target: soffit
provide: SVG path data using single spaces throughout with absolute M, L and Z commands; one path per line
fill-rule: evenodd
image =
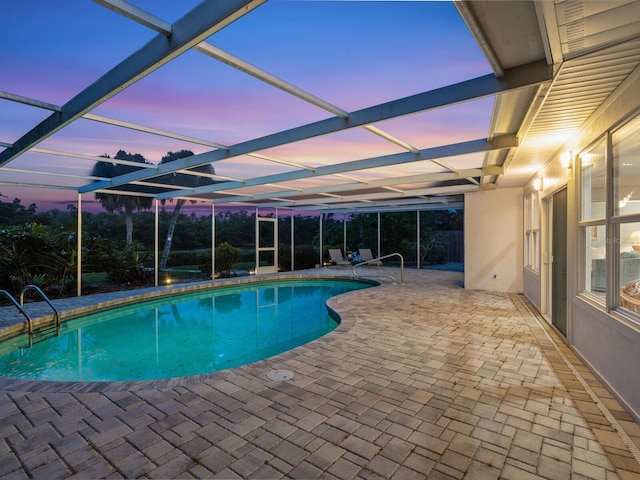
M 503 177 L 500 186 L 505 187 L 523 186 L 539 168 L 550 159 L 559 156 L 566 143 L 583 127 L 598 108 L 619 88 L 622 83 L 640 64 L 640 38 L 602 50 L 563 63 L 556 76 L 552 86 L 547 93 L 541 106 L 526 133 L 521 139 L 518 149 L 514 152 L 507 169 L 508 174 Z
M 544 55 L 548 63 L 554 63 L 554 78 L 552 82 L 499 95 L 496 100 L 489 136 L 508 133 L 517 134 L 519 141 L 518 148 L 486 153 L 484 165 L 502 165 L 505 170 L 503 175 L 495 178 L 484 178 L 487 182 L 495 180 L 500 188 L 521 187 L 547 162 L 560 154 L 567 141 L 582 128 L 596 110 L 610 97 L 627 77 L 638 67 L 640 59 L 640 1 L 625 1 L 557 0 L 553 2 L 539 2 L 535 5 L 542 50 L 534 48 L 524 38 L 514 44 L 516 48 L 494 47 L 497 64 L 511 65 L 530 60 L 532 55 Z M 483 27 L 489 38 L 499 38 L 500 22 L 505 21 L 504 13 L 515 7 L 510 4 L 501 12 L 502 2 L 481 2 L 482 8 L 471 2 L 474 11 L 481 12 Z M 531 25 L 531 10 L 521 4 L 519 20 L 528 12 L 530 19 L 522 25 Z M 523 37 L 537 38 L 525 29 Z M 523 50 L 518 61 L 518 48 Z

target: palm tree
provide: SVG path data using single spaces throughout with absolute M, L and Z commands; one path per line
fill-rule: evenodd
M 136 210 L 149 210 L 152 206 L 152 198 L 150 197 L 102 193 L 95 193 L 95 199 L 99 200 L 103 208 L 110 213 L 124 211 L 125 215 L 126 235 L 126 243 L 129 244 L 133 241 L 133 212 Z M 111 178 L 139 170 L 136 166 L 117 164 L 104 161 L 99 161 L 93 166 L 92 175 L 95 176 Z M 124 160 L 148 164 L 145 158 L 139 153 L 134 154 L 128 153 L 123 150 L 119 150 L 113 159 Z M 105 154 L 100 157 L 107 158 L 112 158 Z M 140 189 L 141 192 L 145 190 Z
M 216 183 L 215 180 L 207 176 L 199 176 L 177 173 L 160 176 L 156 180 L 161 183 L 183 186 L 189 188 Z M 159 269 L 165 269 L 171 249 L 173 236 L 176 224 L 179 217 L 180 211 L 185 202 L 185 199 L 178 199 L 175 205 L 171 216 L 163 251 L 159 265 Z M 161 160 L 160 164 L 165 164 L 183 158 L 189 157 L 195 155 L 191 150 L 181 150 L 177 152 L 168 152 Z M 192 169 L 193 171 L 210 175 L 215 175 L 215 169 L 209 164 Z M 161 200 L 164 206 L 165 200 Z M 191 201 L 191 203 L 196 203 L 196 201 Z

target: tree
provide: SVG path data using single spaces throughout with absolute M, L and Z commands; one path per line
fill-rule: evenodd
M 173 174 L 164 175 L 157 178 L 157 182 L 173 185 L 183 186 L 186 188 L 190 188 L 217 183 L 211 177 L 205 176 L 200 176 L 178 173 L 171 173 Z M 176 224 L 180 215 L 180 211 L 185 202 L 185 199 L 178 199 L 174 207 L 170 220 L 164 247 L 159 266 L 160 269 L 165 269 L 169 256 L 171 248 Z M 183 158 L 189 157 L 194 155 L 192 151 L 186 150 L 181 150 L 177 152 L 168 152 L 161 160 L 160 164 L 165 164 Z M 207 175 L 214 175 L 215 171 L 211 165 L 204 165 L 191 170 L 196 172 L 203 173 Z M 162 204 L 165 205 L 165 200 L 162 200 Z M 196 201 L 191 201 L 191 203 L 196 203 Z
M 102 193 L 96 193 L 95 198 L 100 201 L 102 207 L 110 213 L 125 211 L 126 244 L 133 242 L 133 212 L 136 210 L 147 210 L 151 208 L 153 199 L 151 197 Z M 99 161 L 94 166 L 92 172 L 93 176 L 112 178 L 139 170 L 136 166 L 117 164 L 105 161 Z M 114 159 L 149 164 L 141 154 L 132 154 L 121 150 L 117 152 Z M 100 157 L 107 158 L 112 158 L 105 154 Z M 144 188 L 138 188 L 139 192 L 144 192 Z
M 238 212 L 227 211 L 216 213 L 216 242 L 220 244 L 225 242 L 232 243 L 242 246 L 255 245 L 255 213 L 249 214 L 245 209 Z
M 11 203 L 2 201 L 1 198 L 8 198 L 0 193 L 0 218 L 2 222 L 2 225 L 13 225 L 30 222 L 33 218 L 36 212 L 36 204 L 31 204 L 27 210 L 21 203 L 20 199 L 16 198 Z

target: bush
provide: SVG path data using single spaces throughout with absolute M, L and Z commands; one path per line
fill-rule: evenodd
M 139 285 L 151 283 L 154 273 L 147 263 L 150 263 L 151 253 L 140 242 L 134 242 L 121 246 L 117 243 L 105 239 L 99 238 L 86 242 L 87 246 L 83 250 L 83 256 L 91 262 L 83 265 L 83 271 L 94 272 L 106 272 L 108 278 L 112 283 L 120 285 L 130 284 Z
M 151 282 L 153 277 L 153 270 L 145 266 L 145 262 L 150 256 L 150 252 L 143 246 L 137 242 L 133 242 L 125 245 L 123 249 L 117 250 L 111 258 L 111 265 L 107 272 L 109 280 L 117 284 L 146 284 Z
M 206 249 L 197 256 L 198 263 L 200 271 L 209 277 L 211 277 L 212 273 L 212 249 Z
M 242 255 L 240 248 L 234 247 L 227 242 L 225 242 L 216 247 L 215 252 L 215 265 L 216 273 L 220 273 L 221 277 L 237 276 L 234 268 L 235 264 L 238 263 Z M 211 274 L 211 265 L 212 261 L 211 254 L 211 249 L 207 249 L 200 257 L 200 270 L 204 273 L 210 276 Z
M 62 229 L 34 223 L 24 225 L 10 226 L 0 229 L 0 289 L 7 290 L 17 296 L 27 284 L 37 285 L 46 292 L 57 291 L 61 294 L 64 290 L 75 287 L 75 278 L 74 273 L 76 265 L 76 240 L 75 234 Z

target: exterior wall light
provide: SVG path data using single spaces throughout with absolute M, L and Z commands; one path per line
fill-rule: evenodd
M 537 191 L 541 191 L 542 189 L 542 181 L 541 177 L 537 177 L 539 178 L 534 179 L 533 184 L 534 189 Z
M 561 155 L 560 159 L 560 163 L 563 169 L 570 169 L 572 166 L 571 162 L 572 158 L 572 156 L 571 152 L 565 152 Z

